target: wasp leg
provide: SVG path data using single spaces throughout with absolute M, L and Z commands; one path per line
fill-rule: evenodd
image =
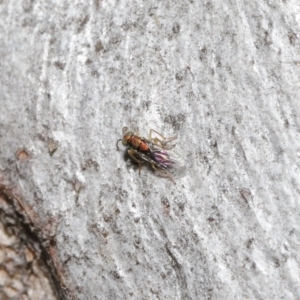
M 178 137 L 176 136 L 167 138 L 165 137 L 161 134 L 155 130 L 154 129 L 150 129 L 149 133 L 149 137 L 151 141 L 152 139 L 152 134 L 153 132 L 160 136 L 161 137 L 163 141 L 169 142 L 176 139 Z
M 151 167 L 156 171 L 154 172 L 161 174 L 159 175 L 165 178 L 169 178 L 174 184 L 176 184 L 171 174 L 167 172 L 160 169 L 156 168 L 154 164 L 151 164 Z
M 157 130 L 150 129 L 149 134 L 149 138 L 153 143 L 157 144 L 163 148 L 169 150 L 176 146 L 174 145 L 166 145 L 169 143 L 178 138 L 175 136 L 167 138 L 165 137 L 161 134 L 156 131 Z M 158 137 L 154 138 L 152 137 L 153 133 L 153 132 L 160 136 L 163 139 L 156 138 Z
M 135 157 L 135 153 L 136 155 L 137 151 L 131 149 L 130 148 L 127 152 L 130 157 L 137 163 L 138 163 L 139 167 L 139 176 L 141 171 L 141 170 L 143 162 L 143 161 L 139 160 Z

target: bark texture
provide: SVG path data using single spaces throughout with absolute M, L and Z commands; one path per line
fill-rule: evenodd
M 39 239 L 61 296 L 70 299 L 297 299 L 300 295 L 300 227 L 299 223 L 300 107 L 299 6 L 296 1 L 97 1 L 48 1 L 34 0 L 14 1 L 2 0 L 0 4 L 0 153 L 1 189 L 5 195 L 9 194 L 16 208 Z M 136 130 L 145 137 L 152 128 L 168 136 L 179 135 L 175 150 L 186 160 L 187 170 L 185 176 L 175 179 L 176 185 L 167 179 L 158 177 L 149 169 L 143 168 L 140 176 L 127 156 L 116 150 L 115 143 L 121 137 L 124 124 Z

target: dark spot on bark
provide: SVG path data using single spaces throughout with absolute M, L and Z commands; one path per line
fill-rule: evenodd
M 174 24 L 172 28 L 172 32 L 175 34 L 178 34 L 179 33 L 181 28 L 179 24 L 177 23 L 175 24 Z
M 272 40 L 270 35 L 268 31 L 265 31 L 263 37 L 264 44 L 268 46 L 272 44 Z
M 90 159 L 87 159 L 82 163 L 81 167 L 82 171 L 90 170 L 99 171 L 99 164 L 95 159 L 89 158 Z
M 164 214 L 169 214 L 170 210 L 170 205 L 169 201 L 167 197 L 162 197 L 161 200 L 162 205 Z
M 206 219 L 210 222 L 215 224 L 219 224 L 221 222 L 222 218 L 222 217 L 218 208 L 214 204 L 211 208 L 212 210 L 211 215 Z
M 239 191 L 240 195 L 245 202 L 245 203 L 249 205 L 250 200 L 251 202 L 252 196 L 251 191 L 249 189 L 245 188 L 241 188 Z
M 175 77 L 177 81 L 182 81 L 184 77 L 182 73 L 183 72 L 178 72 L 180 73 L 176 73 Z
M 142 103 L 144 109 L 145 108 L 148 110 L 151 104 L 151 102 L 152 101 L 149 100 L 145 101 Z
M 280 262 L 278 258 L 274 258 L 274 264 L 276 268 L 279 268 L 281 264 L 280 263 Z
M 79 22 L 78 31 L 79 32 L 81 32 L 84 28 L 86 24 L 87 24 L 89 20 L 89 16 L 87 15 L 79 19 L 78 24 Z
M 289 41 L 291 45 L 295 46 L 298 38 L 296 34 L 294 32 L 290 32 L 288 35 Z
M 289 127 L 289 122 L 286 118 L 284 122 L 284 127 L 287 128 Z
M 96 10 L 99 10 L 101 0 L 94 0 L 94 3 Z
M 201 61 L 205 59 L 207 54 L 207 49 L 208 48 L 204 47 L 202 49 L 201 47 L 199 54 L 199 58 Z
M 33 4 L 33 0 L 23 0 L 22 5 L 24 12 L 27 13 L 31 11 L 32 9 Z M 0 5 L 2 2 L 3 1 L 0 1 Z
M 248 249 L 252 248 L 255 240 L 254 238 L 250 238 L 247 242 L 246 248 L 247 247 Z
M 99 78 L 99 73 L 95 70 L 94 69 L 91 73 L 92 76 L 96 78 Z
M 182 126 L 186 119 L 186 116 L 183 114 L 181 113 L 177 115 L 169 115 L 164 118 L 164 122 L 170 124 L 174 129 L 178 131 Z
M 108 213 L 104 212 L 103 214 L 103 218 L 105 222 L 108 222 L 112 221 L 112 218 Z
M 114 278 L 119 279 L 121 278 L 120 274 L 116 271 L 112 271 L 112 276 L 113 274 Z
M 118 190 L 118 195 L 117 193 L 116 199 L 122 202 L 126 200 L 125 199 L 129 198 L 128 197 L 128 193 L 127 191 L 120 188 Z
M 65 66 L 65 63 L 59 62 L 61 61 L 56 61 L 55 63 L 54 61 L 54 66 L 61 70 L 64 70 Z
M 112 37 L 110 40 L 110 44 L 117 45 L 121 43 L 121 38 L 119 37 Z
M 51 157 L 54 153 L 55 153 L 58 148 L 58 144 L 59 146 L 58 142 L 52 139 L 49 139 L 47 144 L 48 150 L 48 151 Z
M 231 134 L 234 136 L 235 136 L 235 132 L 236 128 L 235 126 L 232 126 L 231 130 Z
M 98 53 L 104 49 L 104 48 L 102 43 L 99 39 L 95 45 L 95 52 Z
M 92 63 L 93 61 L 89 58 L 88 58 L 85 63 L 87 65 L 93 64 Z
M 101 228 L 101 233 L 104 238 L 105 238 L 109 235 L 109 231 L 107 229 L 103 228 Z

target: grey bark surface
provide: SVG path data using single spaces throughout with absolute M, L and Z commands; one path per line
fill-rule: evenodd
M 4 1 L 0 1 L 0 171 L 18 188 L 25 202 L 36 214 L 36 223 L 47 236 L 55 239 L 56 267 L 68 298 L 85 299 L 300 299 L 299 165 L 300 161 L 299 111 L 300 83 L 299 27 L 300 5 L 295 1 L 128 1 Z M 185 176 L 175 179 L 176 185 L 167 179 L 159 177 L 145 167 L 139 175 L 134 164 L 121 152 L 116 151 L 115 142 L 121 137 L 124 124 L 139 131 L 140 135 L 146 136 L 151 128 L 168 136 L 179 135 L 176 149 L 186 161 L 187 169 Z

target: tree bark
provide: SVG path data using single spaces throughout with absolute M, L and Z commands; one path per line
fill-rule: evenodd
M 299 267 L 299 190 L 299 96 L 299 21 L 300 6 L 293 2 L 174 1 L 170 2 L 136 1 L 24 1 L 0 1 L 0 147 L 1 193 L 6 197 L 35 237 L 47 263 L 59 298 L 74 299 L 296 299 L 300 292 Z M 126 154 L 126 148 L 116 152 L 116 141 L 123 136 L 122 129 L 125 125 L 141 136 L 147 137 L 151 128 L 167 137 L 178 135 L 174 150 L 186 163 L 186 174 L 174 178 L 175 182 L 157 175 L 151 168 L 143 167 L 140 176 L 135 163 Z

